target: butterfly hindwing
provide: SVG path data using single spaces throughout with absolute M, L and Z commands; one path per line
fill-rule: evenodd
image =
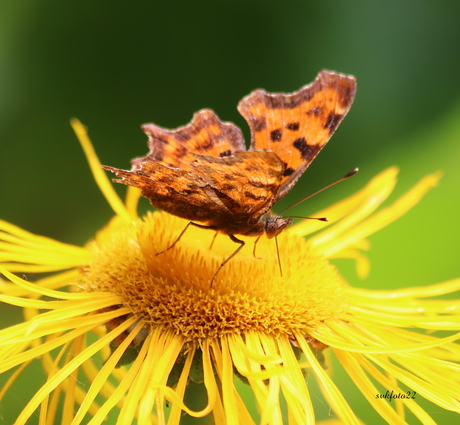
M 195 160 L 194 154 L 206 155 L 218 158 L 231 155 L 235 152 L 246 150 L 241 130 L 233 124 L 222 122 L 212 110 L 202 110 L 194 115 L 192 122 L 187 125 L 174 130 L 168 130 L 152 124 L 146 124 L 141 127 L 149 138 L 150 153 L 145 157 L 133 159 L 132 163 L 134 164 L 149 160 L 161 163 L 166 166 L 190 170 L 189 164 Z

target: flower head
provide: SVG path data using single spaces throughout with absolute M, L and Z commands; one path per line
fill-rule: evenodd
M 219 264 L 235 250 L 233 242 L 208 230 L 190 227 L 175 247 L 156 255 L 170 246 L 188 222 L 159 211 L 138 218 L 136 211 L 139 193 L 131 187 L 125 203 L 118 198 L 104 173 L 81 124 L 72 122 L 84 148 L 97 183 L 117 215 L 84 247 L 75 247 L 26 232 L 8 223 L 1 222 L 1 301 L 24 308 L 25 322 L 0 331 L 0 372 L 15 369 L 0 394 L 2 398 L 28 364 L 40 356 L 47 378 L 18 416 L 16 424 L 24 424 L 39 407 L 42 423 L 54 423 L 59 398 L 65 399 L 61 423 L 101 423 L 114 411 L 120 423 L 185 423 L 189 417 L 207 418 L 215 424 L 304 424 L 316 422 L 314 402 L 308 383 L 316 379 L 334 414 L 344 423 L 358 423 L 357 416 L 331 376 L 330 357 L 334 356 L 379 415 L 390 423 L 404 423 L 407 410 L 424 423 L 434 423 L 417 399 L 407 396 L 408 390 L 448 411 L 460 412 L 459 367 L 460 351 L 455 342 L 459 337 L 458 300 L 441 300 L 438 296 L 459 291 L 460 279 L 428 287 L 386 291 L 361 290 L 350 287 L 330 260 L 334 258 L 354 258 L 359 276 L 366 276 L 369 265 L 361 250 L 367 249 L 366 237 L 393 221 L 414 205 L 439 180 L 439 174 L 429 175 L 390 207 L 374 212 L 390 194 L 396 182 L 397 169 L 391 168 L 380 174 L 356 194 L 318 213 L 331 219 L 328 224 L 305 220 L 287 229 L 277 238 L 283 274 L 279 274 L 277 254 L 273 241 L 262 237 L 257 246 L 257 259 L 248 245 L 224 267 L 211 287 L 210 283 Z M 36 282 L 29 282 L 13 273 L 48 273 Z M 248 388 L 258 407 L 258 413 L 252 412 L 242 392 Z

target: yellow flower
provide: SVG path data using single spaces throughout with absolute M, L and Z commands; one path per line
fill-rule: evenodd
M 211 288 L 210 282 L 221 261 L 236 249 L 228 237 L 218 236 L 210 249 L 214 232 L 191 227 L 176 246 L 160 255 L 154 255 L 170 246 L 187 222 L 159 211 L 137 217 L 138 191 L 129 187 L 126 202 L 120 201 L 103 171 L 81 124 L 73 122 L 97 183 L 117 215 L 82 249 L 32 234 L 6 222 L 0 222 L 0 270 L 6 279 L 0 281 L 0 301 L 24 308 L 25 322 L 0 331 L 0 372 L 12 371 L 0 394 L 2 399 L 33 360 L 40 358 L 47 377 L 20 412 L 15 424 L 25 424 L 37 410 L 42 424 L 58 423 L 58 404 L 62 404 L 61 424 L 102 423 L 109 415 L 121 424 L 173 424 L 186 424 L 194 417 L 203 418 L 203 423 L 230 424 L 315 424 L 315 404 L 318 394 L 310 391 L 315 380 L 338 423 L 359 424 L 359 419 L 333 378 L 330 361 L 339 362 L 360 392 L 383 419 L 392 424 L 405 424 L 408 411 L 425 424 L 435 423 L 419 402 L 423 398 L 448 411 L 460 412 L 459 346 L 455 342 L 460 336 L 460 299 L 441 300 L 439 296 L 459 291 L 460 279 L 427 287 L 385 291 L 362 290 L 350 287 L 329 260 L 335 258 L 356 259 L 358 275 L 365 276 L 370 266 L 361 251 L 368 248 L 366 238 L 409 210 L 439 180 L 440 174 L 427 176 L 391 206 L 374 212 L 391 193 L 396 182 L 397 171 L 394 167 L 381 173 L 356 194 L 317 214 L 331 219 L 328 224 L 305 220 L 285 230 L 278 240 L 283 276 L 279 274 L 277 254 L 272 240 L 260 239 L 256 258 L 247 246 L 222 269 Z M 47 273 L 44 277 L 32 283 L 21 277 L 28 273 Z M 258 410 L 252 409 L 250 399 L 254 400 Z

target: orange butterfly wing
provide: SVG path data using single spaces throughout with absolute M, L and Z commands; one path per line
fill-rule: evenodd
M 189 164 L 191 171 L 178 168 L 165 166 L 159 162 L 148 159 L 135 164 L 132 170 L 123 170 L 108 166 L 101 166 L 105 169 L 111 171 L 122 179 L 116 182 L 140 188 L 144 197 L 149 199 L 153 206 L 185 219 L 204 222 L 215 229 L 227 234 L 257 235 L 263 233 L 264 229 L 259 222 L 260 217 L 269 210 L 279 189 L 285 166 L 273 152 L 242 151 L 233 155 L 217 158 L 205 155 L 192 154 L 196 159 Z
M 207 155 L 218 158 L 232 155 L 236 152 L 246 150 L 243 136 L 240 129 L 231 123 L 223 123 L 212 110 L 201 110 L 194 115 L 192 122 L 187 125 L 174 130 L 168 130 L 152 124 L 146 124 L 141 127 L 149 138 L 148 144 L 150 149 L 149 154 L 145 157 L 132 160 L 133 165 L 149 160 L 157 162 L 169 167 L 180 168 L 184 170 L 191 170 L 190 163 L 196 160 L 193 154 Z
M 355 96 L 356 88 L 356 81 L 354 77 L 323 70 L 318 75 L 314 81 L 293 94 L 270 94 L 261 89 L 253 92 L 239 103 L 238 109 L 250 126 L 252 138 L 251 143 L 251 151 L 267 150 L 275 152 L 285 165 L 285 170 L 280 189 L 276 196 L 274 202 L 278 201 L 286 195 L 330 138 L 351 107 Z

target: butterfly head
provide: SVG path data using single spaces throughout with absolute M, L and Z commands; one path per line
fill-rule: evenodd
M 265 232 L 268 238 L 270 239 L 277 236 L 287 227 L 292 224 L 293 220 L 291 219 L 286 219 L 280 216 L 276 215 L 267 214 L 264 222 L 265 228 Z

